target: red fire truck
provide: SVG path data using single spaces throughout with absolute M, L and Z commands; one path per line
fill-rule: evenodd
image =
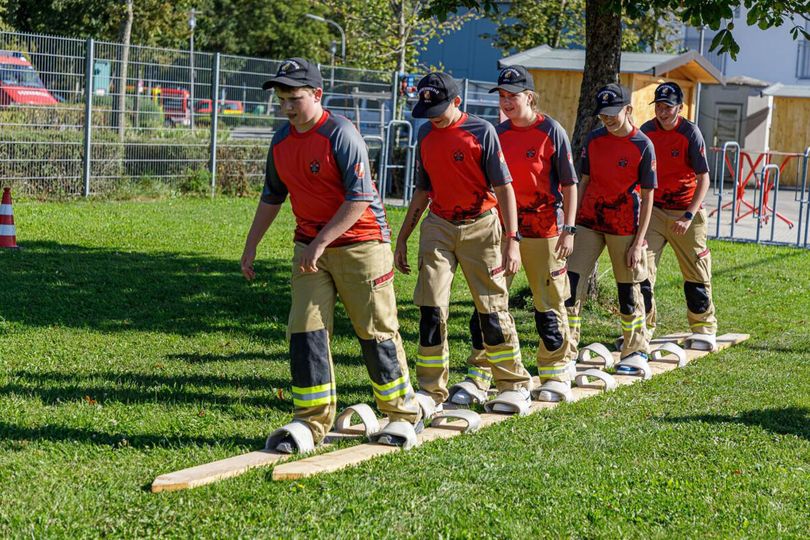
M 44 85 L 34 68 L 21 52 L 13 51 L 0 51 L 0 106 L 21 105 L 57 105 L 57 101 Z

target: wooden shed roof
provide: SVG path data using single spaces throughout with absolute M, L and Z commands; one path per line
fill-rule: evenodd
M 624 52 L 621 55 L 621 73 L 640 73 L 661 76 L 676 70 L 685 71 L 693 81 L 704 83 L 723 84 L 723 76 L 707 59 L 695 51 L 688 51 L 680 55 Z M 504 58 L 499 61 L 499 67 L 518 64 L 522 65 L 529 69 L 572 71 L 583 71 L 585 62 L 585 49 L 557 49 L 543 45 Z

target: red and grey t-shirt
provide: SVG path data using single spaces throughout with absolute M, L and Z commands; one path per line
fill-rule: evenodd
M 572 158 L 570 144 L 566 133 L 559 123 L 547 116 L 539 115 L 532 125 L 524 127 L 515 126 L 508 120 L 502 123 L 496 128 L 512 178 L 518 210 L 519 230 L 522 236 L 533 238 L 550 238 L 559 235 L 563 220 L 561 185 L 566 186 L 578 183 Z
M 605 233 L 622 236 L 631 236 L 637 232 L 640 206 L 640 189 L 656 189 L 656 157 L 653 145 L 649 138 L 635 127 L 629 135 L 622 137 L 611 135 L 605 127 L 590 132 L 582 151 L 581 164 L 581 174 L 590 176 L 578 213 L 577 222 L 581 226 Z
M 416 159 L 416 187 L 429 193 L 431 201 L 430 212 L 448 220 L 471 219 L 495 207 L 497 200 L 491 188 L 509 183 L 511 179 L 495 129 L 491 124 L 479 118 L 464 113 L 455 123 L 445 128 L 438 128 L 427 122 L 419 131 Z
M 679 116 L 675 129 L 665 130 L 655 118 L 643 124 L 640 129 L 653 141 L 658 162 L 658 186 L 655 192 L 654 204 L 664 209 L 685 210 L 690 205 L 697 187 L 697 175 L 709 172 L 705 151 L 705 143 L 699 128 L 693 123 Z
M 313 240 L 319 232 L 334 216 L 344 201 L 370 201 L 371 203 L 355 224 L 331 244 L 332 247 L 372 240 L 390 242 L 390 232 L 383 206 L 371 176 L 366 146 L 359 132 L 348 119 L 326 112 L 313 128 L 301 134 L 288 123 L 275 134 L 268 154 L 265 184 L 261 200 L 268 204 L 282 204 L 289 193 L 296 221 L 295 240 L 307 243 Z

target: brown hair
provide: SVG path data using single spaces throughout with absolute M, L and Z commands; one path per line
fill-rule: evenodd
M 529 95 L 531 98 L 531 103 L 530 103 L 532 110 L 536 113 L 541 113 L 539 102 L 539 95 L 536 91 L 530 90 L 524 90 L 522 93 Z

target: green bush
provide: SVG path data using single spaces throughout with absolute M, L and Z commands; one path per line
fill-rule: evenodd
M 181 193 L 193 195 L 206 195 L 210 193 L 211 175 L 209 171 L 205 169 L 196 169 L 188 168 L 178 184 L 178 187 Z
M 125 117 L 126 127 L 151 128 L 161 128 L 164 124 L 164 119 L 162 107 L 147 97 L 127 96 L 125 100 Z M 117 118 L 118 96 L 93 96 L 93 125 L 106 127 L 117 126 Z

